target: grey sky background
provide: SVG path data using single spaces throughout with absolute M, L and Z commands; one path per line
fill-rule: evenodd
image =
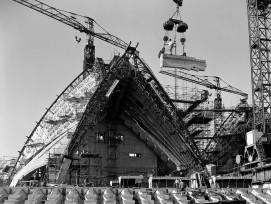
M 83 58 L 83 49 L 85 42 L 85 35 L 68 26 L 10 0 L 1 0 L 0 5 L 0 91 L 1 95 L 0 110 L 0 155 L 17 156 L 26 139 L 46 110 L 56 98 L 82 70 Z M 219 76 L 225 81 L 249 94 L 249 100 L 251 104 L 251 93 L 249 51 L 248 26 L 245 0 L 184 0 L 184 5 L 180 10 L 182 18 L 189 26 L 187 33 L 186 51 L 189 56 L 207 60 L 207 68 L 205 73 L 190 73 L 193 74 Z M 139 41 L 138 50 L 157 76 L 161 83 L 166 84 L 172 79 L 159 74 L 159 62 L 157 55 L 163 44 L 162 40 L 164 33 L 162 25 L 175 12 L 176 6 L 172 0 L 83 0 L 78 1 L 72 0 L 48 0 L 43 2 L 55 7 L 93 18 L 110 33 L 115 35 L 127 42 L 132 41 L 133 46 Z M 109 60 L 113 57 L 114 53 L 122 51 L 106 43 L 96 39 L 96 56 Z M 222 94 L 223 101 L 226 106 L 236 105 L 239 101 L 239 96 Z M 75 35 L 83 39 L 79 45 L 75 40 Z

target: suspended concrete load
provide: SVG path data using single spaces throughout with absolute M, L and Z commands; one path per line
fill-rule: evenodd
M 160 67 L 163 68 L 173 68 L 184 69 L 190 71 L 190 70 L 197 71 L 205 71 L 206 67 L 207 67 L 206 60 L 197 59 L 193 57 L 190 57 L 179 55 L 161 54 L 160 57 Z

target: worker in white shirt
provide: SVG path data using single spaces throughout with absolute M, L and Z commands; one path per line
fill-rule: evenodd
M 171 40 L 170 38 L 167 44 L 168 45 L 170 54 L 172 55 L 173 43 Z

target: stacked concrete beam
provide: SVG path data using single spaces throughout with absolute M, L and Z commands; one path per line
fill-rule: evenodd
M 117 194 L 117 196 L 118 204 L 135 204 L 135 200 L 133 200 L 133 192 L 129 191 L 129 189 L 118 189 Z
M 93 189 L 94 188 L 88 188 L 90 189 L 86 189 L 82 190 L 84 191 L 84 203 L 87 204 L 96 204 L 100 203 L 100 199 L 101 201 L 99 194 L 100 194 L 100 190 L 98 190 L 98 192 Z
M 6 200 L 5 199 L 4 204 L 23 204 L 28 197 L 29 191 L 29 189 L 27 188 L 12 188 L 12 193 L 8 195 L 8 200 Z
M 66 191 L 66 195 L 65 204 L 82 204 L 84 203 L 83 199 L 84 199 L 82 195 L 83 189 L 79 188 L 67 188 Z
M 176 204 L 201 203 L 217 203 L 262 204 L 271 204 L 271 191 L 267 189 L 192 189 L 187 189 L 187 191 L 179 192 L 175 189 L 172 188 L 168 189 L 148 189 L 140 188 L 142 189 L 114 188 L 95 188 L 64 186 L 66 187 L 44 188 L 41 187 L 37 188 L 27 188 L 23 187 L 19 188 L 0 188 L 0 204 L 43 204 L 41 203 L 50 204 L 87 204 Z
M 47 201 L 45 201 L 45 204 L 62 204 L 64 203 L 65 195 L 65 188 L 54 188 L 56 189 L 52 189 L 52 190 L 47 196 Z
M 154 202 L 151 197 L 152 196 L 145 191 L 147 190 L 141 189 L 137 190 L 135 192 L 135 197 L 136 201 L 140 204 L 154 204 Z
M 188 198 L 186 197 L 188 196 L 180 192 L 177 192 L 177 190 L 172 190 L 170 193 L 171 201 L 172 199 L 173 204 L 188 204 L 189 202 Z
M 173 204 L 173 203 L 170 197 L 165 191 L 161 190 L 156 190 L 153 194 L 154 199 L 154 203 L 157 204 Z
M 11 189 L 9 188 L 0 188 L 0 204 L 3 204 L 5 200 L 7 200 L 10 193 L 11 193 Z
M 198 191 L 193 191 L 189 192 L 189 197 L 194 201 L 192 202 L 199 203 L 215 203 L 217 202 L 212 202 L 209 198 L 208 196 L 207 198 L 207 193 L 204 191 L 203 191 L 199 190 L 201 191 L 196 192 Z
M 269 194 L 263 192 L 262 189 L 253 189 L 251 192 L 252 196 L 253 195 L 262 201 L 267 204 L 271 204 L 271 198 Z
M 45 202 L 47 198 L 47 191 L 48 193 L 47 189 L 35 188 L 37 189 L 31 189 L 27 199 L 25 202 L 25 204 L 40 204 Z
M 212 202 L 221 202 L 223 200 L 222 196 L 217 193 L 213 192 L 207 191 L 207 193 L 209 197 Z
M 256 197 L 251 194 L 252 189 L 237 189 L 236 194 L 238 194 L 245 200 L 246 200 L 247 203 L 252 204 L 261 204 L 265 203 L 263 202 Z
M 116 196 L 115 191 L 114 193 L 112 189 L 104 189 L 106 190 L 102 191 L 102 203 L 105 204 L 116 204 Z

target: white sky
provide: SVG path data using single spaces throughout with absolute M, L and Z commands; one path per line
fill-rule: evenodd
M 46 110 L 56 98 L 82 70 L 84 43 L 77 44 L 75 40 L 76 35 L 84 39 L 84 35 L 70 27 L 10 0 L 1 0 L 0 5 L 0 91 L 1 95 L 0 112 L 0 155 L 18 156 L 18 152 L 21 148 L 29 135 Z M 223 80 L 249 94 L 249 101 L 251 101 L 250 69 L 246 4 L 246 0 L 184 0 L 184 6 L 180 9 L 182 18 L 188 25 L 186 49 L 188 56 L 195 57 L 199 59 L 206 59 L 208 68 L 205 73 L 197 73 L 204 75 L 220 76 Z M 162 38 L 164 34 L 162 24 L 175 13 L 176 6 L 172 0 L 139 0 L 135 1 L 129 0 L 83 0 L 77 1 L 73 0 L 43 1 L 43 2 L 61 9 L 88 16 L 93 18 L 109 32 L 127 42 L 132 41 L 133 46 L 139 42 L 138 50 L 163 84 L 167 83 L 168 78 L 159 74 L 159 62 L 157 56 L 163 44 Z M 96 50 L 96 56 L 110 59 L 113 55 L 115 48 L 99 40 L 95 40 Z M 237 105 L 239 97 L 231 95 L 223 98 L 225 105 Z

